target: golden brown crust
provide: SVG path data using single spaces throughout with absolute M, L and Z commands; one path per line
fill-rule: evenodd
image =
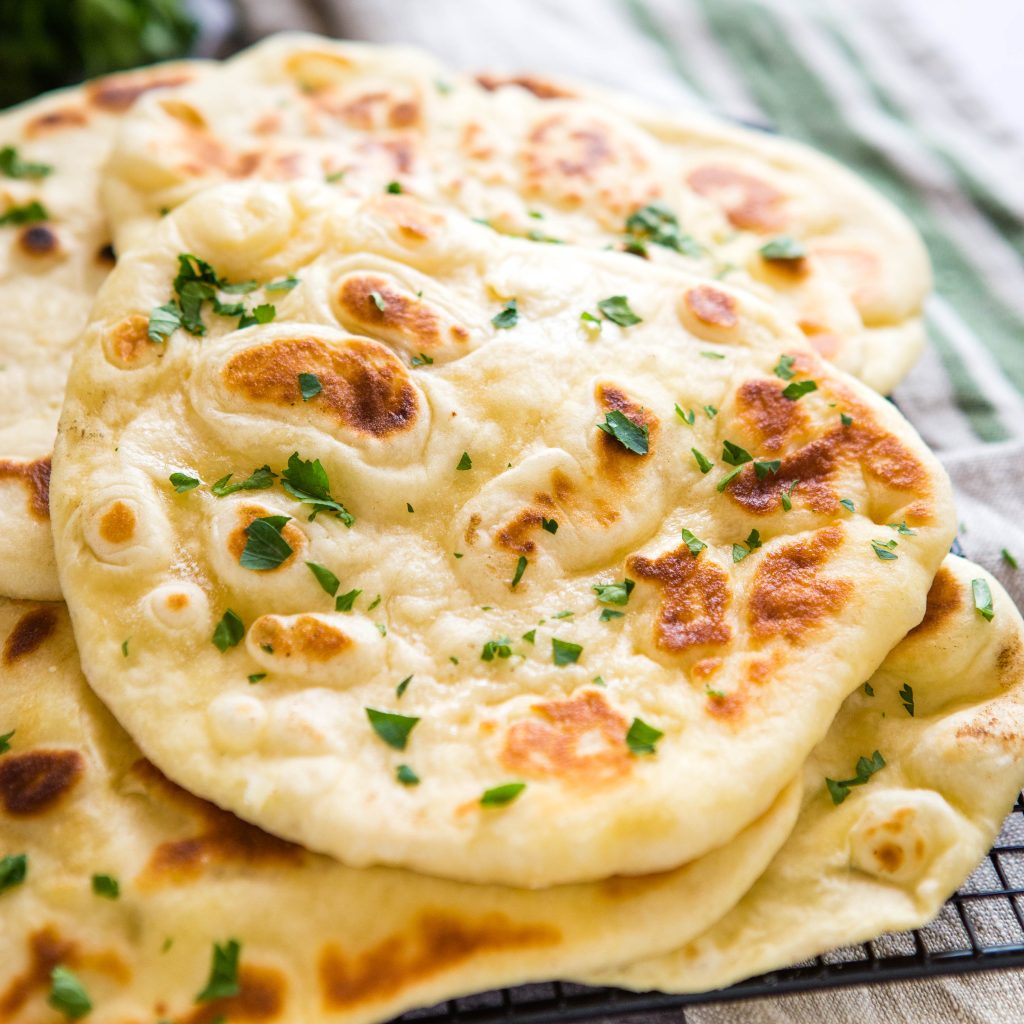
M 4 642 L 2 658 L 4 664 L 11 665 L 17 661 L 34 653 L 54 634 L 58 624 L 58 609 L 54 606 L 41 606 L 28 611 L 21 616 Z
M 691 171 L 686 179 L 695 190 L 721 207 L 734 227 L 759 232 L 777 231 L 786 225 L 787 219 L 785 210 L 786 196 L 772 185 L 750 174 L 720 164 L 705 164 Z
M 84 771 L 86 761 L 77 750 L 48 750 L 42 749 L 20 754 L 9 754 L 0 759 L 0 800 L 6 813 L 13 817 L 28 817 L 51 811 L 79 782 Z
M 28 511 L 35 520 L 49 521 L 49 486 L 51 467 L 51 459 L 49 455 L 30 462 L 7 460 L 0 460 L 0 480 L 9 479 L 17 480 L 24 484 L 28 493 Z

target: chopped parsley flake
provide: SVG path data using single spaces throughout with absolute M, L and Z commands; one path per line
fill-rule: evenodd
M 793 481 L 790 485 L 787 491 L 783 492 L 780 496 L 780 500 L 783 510 L 787 512 L 792 510 L 792 495 L 799 483 L 799 481 Z
M 592 679 L 592 684 L 597 686 L 604 687 L 607 685 L 602 676 L 598 675 Z
M 403 785 L 408 786 L 414 786 L 419 784 L 421 779 L 409 765 L 403 764 L 397 767 L 396 772 L 396 780 Z
M 751 553 L 744 545 L 734 543 L 732 546 L 732 557 L 734 563 L 739 563 Z
M 702 474 L 707 474 L 714 467 L 714 463 L 710 462 L 697 448 L 691 448 L 691 452 L 699 469 Z
M 1017 558 L 1006 548 L 1001 548 L 1001 557 L 1004 563 L 1014 570 L 1019 569 L 1019 564 Z
M 625 577 L 621 582 L 593 585 L 592 589 L 597 596 L 597 600 L 602 603 L 619 606 L 624 606 L 628 603 L 629 597 L 635 586 L 635 581 Z
M 818 390 L 816 382 L 812 380 L 806 380 L 802 381 L 793 381 L 786 386 L 782 391 L 782 396 L 791 401 L 796 401 L 805 395 Z
M 874 697 L 874 689 L 869 682 L 865 682 L 863 686 L 864 693 L 869 697 Z
M 624 612 L 617 611 L 607 608 L 603 608 L 599 616 L 599 621 L 606 622 L 616 619 L 623 618 L 625 614 Z
M 196 478 L 180 472 L 174 472 L 169 477 L 169 482 L 173 485 L 174 489 L 177 493 L 184 493 L 196 488 L 200 485 L 201 481 Z
M 553 663 L 557 666 L 563 666 L 578 662 L 583 649 L 581 645 L 566 641 L 552 637 L 552 657 Z
M 780 356 L 779 362 L 773 369 L 774 374 L 781 379 L 786 380 L 791 380 L 795 375 L 792 368 L 796 360 L 794 356 L 784 354 Z
M 379 291 L 374 290 L 369 293 L 369 297 L 378 311 L 383 312 L 386 310 L 386 303 L 383 297 Z
M 601 320 L 588 311 L 583 311 L 579 318 L 584 327 L 591 331 L 600 332 L 602 325 Z
M 109 875 L 97 874 L 92 876 L 91 884 L 93 893 L 104 898 L 115 900 L 119 898 L 120 894 L 120 887 L 117 879 Z
M 298 285 L 299 279 L 294 275 L 288 275 L 286 278 L 276 281 L 268 283 L 264 286 L 265 291 L 272 292 L 286 292 L 290 291 Z
M 237 940 L 231 939 L 223 945 L 214 943 L 210 975 L 206 987 L 196 996 L 196 1002 L 206 1002 L 238 995 L 241 989 L 238 979 L 238 968 L 241 946 Z
M 897 546 L 894 540 L 884 541 L 872 540 L 871 544 L 874 551 L 879 560 L 888 561 L 897 560 L 898 556 L 893 549 Z
M 526 788 L 526 784 L 522 782 L 511 782 L 488 789 L 482 795 L 480 799 L 481 806 L 488 807 L 504 806 L 514 801 Z
M 242 490 L 259 490 L 271 488 L 277 475 L 270 470 L 269 466 L 265 465 L 253 471 L 247 479 L 237 483 L 230 483 L 233 474 L 228 474 L 211 485 L 210 490 L 217 497 L 224 497 Z
M 845 413 L 841 413 L 840 418 L 841 422 L 844 427 L 850 427 L 853 423 L 853 418 Z
M 411 358 L 411 367 L 416 367 L 424 365 L 432 365 L 434 361 L 433 358 L 420 352 L 420 354 Z
M 365 710 L 370 724 L 379 737 L 387 744 L 396 750 L 404 750 L 407 746 L 409 735 L 421 718 L 401 715 L 367 707 Z
M 764 480 L 769 474 L 776 475 L 781 467 L 781 460 L 761 460 L 753 462 L 756 475 L 759 480 Z
M 461 471 L 467 471 L 472 469 L 472 461 L 467 451 L 464 451 L 456 467 L 456 470 Z
M 656 753 L 656 743 L 663 737 L 664 733 L 638 718 L 634 718 L 626 736 L 626 743 L 631 753 L 638 755 L 647 755 Z
M 855 507 L 854 503 L 851 499 L 845 498 L 840 500 L 839 504 L 848 511 L 852 513 L 855 512 Z
M 8 145 L 0 148 L 0 174 L 13 179 L 37 179 L 45 177 L 53 172 L 53 167 L 47 164 L 24 161 L 19 157 L 15 147 Z
M 508 659 L 512 654 L 510 637 L 501 637 L 495 640 L 489 640 L 483 646 L 481 654 L 481 660 L 489 662 L 495 660 L 495 658 L 504 659 Z
M 703 409 L 706 415 L 709 419 L 713 419 L 718 413 L 718 409 L 711 405 L 704 405 Z
M 361 589 L 354 589 L 344 594 L 337 595 L 335 603 L 335 610 L 339 612 L 351 612 L 355 601 L 362 593 Z
M 266 324 L 273 321 L 276 315 L 276 307 L 270 304 L 262 304 L 257 306 L 249 313 L 242 312 L 238 325 L 239 330 L 250 326 Z
M 0 735 L 0 754 L 8 752 L 11 748 L 10 741 L 16 733 L 16 729 L 4 734 Z M 124 643 L 121 648 L 124 649 Z
M 699 556 L 701 552 L 707 548 L 707 544 L 699 539 L 687 528 L 682 528 L 681 533 L 682 539 L 694 557 Z
M 536 636 L 536 629 L 531 629 L 531 630 L 523 634 L 521 638 L 522 640 L 531 644 L 535 644 Z
M 367 608 L 367 611 L 371 611 L 380 605 L 381 601 L 381 594 L 378 593 L 374 599 Z
M 250 685 L 254 685 L 260 682 L 267 677 L 267 673 L 263 672 L 264 673 L 256 673 L 248 675 L 248 681 Z
M 724 354 L 709 350 L 704 350 L 700 352 L 701 357 L 718 360 L 723 360 L 726 358 Z
M 26 204 L 19 206 L 15 205 L 8 208 L 0 217 L 0 225 L 8 225 L 17 226 L 33 224 L 49 220 L 50 216 L 44 205 L 37 200 L 33 200 Z
M 317 581 L 325 592 L 330 596 L 335 596 L 340 586 L 340 582 L 337 576 L 327 568 L 321 564 L 307 560 L 306 564 Z
M 684 412 L 684 411 L 678 403 L 675 403 L 675 411 L 678 417 L 685 423 L 693 427 L 695 420 L 695 414 L 692 408 Z
M 400 194 L 404 191 L 401 185 L 398 181 L 391 181 L 386 185 L 385 191 L 390 194 Z
M 157 344 L 161 344 L 182 325 L 181 311 L 176 301 L 172 301 L 163 305 L 153 308 L 150 313 L 148 325 L 148 336 L 151 341 Z
M 255 518 L 245 529 L 247 541 L 239 560 L 241 567 L 256 571 L 269 571 L 277 568 L 293 554 L 292 546 L 283 538 L 281 531 L 292 517 L 279 515 Z
M 912 688 L 908 682 L 899 690 L 899 696 L 906 710 L 910 717 L 914 717 L 915 713 L 914 697 Z
M 28 855 L 23 853 L 16 855 L 7 855 L 0 859 L 0 893 L 17 886 L 23 883 L 27 875 Z
M 639 424 L 628 418 L 619 409 L 606 413 L 604 424 L 597 424 L 598 429 L 613 437 L 625 448 L 629 451 L 639 455 L 647 455 L 649 450 L 649 427 L 644 423 Z
M 51 986 L 47 1001 L 48 1005 L 64 1014 L 68 1019 L 77 1020 L 89 1014 L 93 1008 L 91 1000 L 79 979 L 69 970 L 62 966 L 55 966 L 50 973 Z
M 978 578 L 971 581 L 974 604 L 977 611 L 986 621 L 990 621 L 994 618 L 993 599 L 989 585 L 985 579 Z
M 729 484 L 742 472 L 742 465 L 736 467 L 723 477 L 716 486 L 716 490 L 720 493 L 724 491 Z
M 748 547 L 752 551 L 762 546 L 759 532 L 756 528 L 752 529 L 745 542 Z
M 803 260 L 807 255 L 807 250 L 802 242 L 787 235 L 781 235 L 769 241 L 758 250 L 765 260 L 781 262 L 793 262 Z
M 605 318 L 622 327 L 628 327 L 642 322 L 642 318 L 636 315 L 630 307 L 626 295 L 617 295 L 602 300 L 597 303 L 598 309 Z
M 245 632 L 245 627 L 241 618 L 232 609 L 227 609 L 215 628 L 212 638 L 213 643 L 223 654 L 228 648 L 236 646 L 243 639 Z
M 522 579 L 528 564 L 528 561 L 526 557 L 521 555 L 518 559 L 514 575 L 511 581 L 511 588 L 514 589 Z
M 752 456 L 743 448 L 725 439 L 723 443 L 722 461 L 730 465 L 736 466 L 740 466 L 748 462 L 752 461 Z
M 331 512 L 349 528 L 354 524 L 354 518 L 343 505 L 334 500 L 331 495 L 328 477 L 319 459 L 311 460 L 303 460 L 295 451 L 289 458 L 287 468 L 281 472 L 282 487 L 295 500 L 312 506 L 312 511 L 308 517 L 311 522 L 320 512 Z
M 501 311 L 494 316 L 491 320 L 492 325 L 498 329 L 510 329 L 517 325 L 519 316 L 516 298 L 508 301 Z
M 553 535 L 557 533 L 558 528 L 558 524 L 556 520 L 542 517 L 542 529 L 547 532 Z
M 310 373 L 301 373 L 297 375 L 302 401 L 307 402 L 322 392 L 322 385 L 320 380 L 316 374 Z
M 746 540 L 745 544 L 732 544 L 732 551 L 733 562 L 737 563 L 741 561 L 756 549 L 762 546 L 758 529 L 752 529 Z
M 674 212 L 661 203 L 654 202 L 641 207 L 630 214 L 625 223 L 626 244 L 631 250 L 638 249 L 640 256 L 644 254 L 644 243 L 648 242 L 668 248 L 685 255 L 696 257 L 700 256 L 702 251 L 701 246 L 692 236 L 681 231 L 678 219 Z
M 862 756 L 858 759 L 854 778 L 845 780 L 834 780 L 826 777 L 826 784 L 834 805 L 840 805 L 848 796 L 850 788 L 866 784 L 873 775 L 885 767 L 885 761 L 879 751 L 875 750 L 870 758 Z
M 917 531 L 907 526 L 905 521 L 898 523 L 891 523 L 887 524 L 890 528 L 896 530 L 899 534 L 915 536 Z
M 574 616 L 574 612 L 571 610 L 564 610 L 553 615 L 552 618 L 556 620 L 570 618 Z
M 397 698 L 401 698 L 404 694 L 413 679 L 413 675 L 409 675 L 402 680 L 396 687 L 395 693 Z

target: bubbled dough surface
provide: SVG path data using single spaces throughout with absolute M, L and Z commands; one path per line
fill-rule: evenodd
M 94 295 L 113 263 L 101 251 L 111 240 L 99 203 L 99 172 L 110 150 L 116 126 L 137 93 L 193 80 L 201 64 L 168 64 L 141 72 L 113 76 L 36 99 L 0 114 L 0 147 L 14 146 L 21 160 L 51 165 L 53 172 L 42 178 L 10 178 L 0 174 L 0 212 L 35 201 L 41 202 L 51 219 L 34 225 L 0 225 L 0 564 L 0 593 L 20 598 L 53 599 L 60 597 L 47 508 L 50 457 L 74 345 L 86 322 Z
M 669 955 L 587 977 L 586 981 L 645 990 L 689 991 L 716 988 L 888 932 L 921 927 L 937 915 L 945 899 L 965 881 L 997 837 L 1005 816 L 1024 783 L 1024 623 L 1007 594 L 985 570 L 964 560 L 948 555 L 934 582 L 924 623 L 895 648 L 872 679 L 873 697 L 860 690 L 851 695 L 804 767 L 804 804 L 795 829 L 768 869 L 734 909 L 699 938 Z M 850 778 L 858 757 L 878 749 L 887 766 L 834 807 L 823 779 Z M 994 619 L 988 623 L 974 610 L 971 579 L 987 579 L 993 595 Z M 898 693 L 906 683 L 912 686 L 916 715 L 908 717 Z
M 243 178 L 280 179 L 342 175 L 335 188 L 357 194 L 374 193 L 394 179 L 416 195 L 453 205 L 504 233 L 545 237 L 603 248 L 621 243 L 626 217 L 653 199 L 667 204 L 705 251 L 693 258 L 650 244 L 651 258 L 722 278 L 767 298 L 800 325 L 822 354 L 885 394 L 907 373 L 924 343 L 920 309 L 931 284 L 927 255 L 913 228 L 901 213 L 839 164 L 803 146 L 705 117 L 671 115 L 591 86 L 520 79 L 527 87 L 503 87 L 490 75 L 491 91 L 445 68 L 420 51 L 329 41 L 315 36 L 282 35 L 258 45 L 227 62 L 200 86 L 144 102 L 122 132 L 105 184 L 105 202 L 121 243 L 146 237 L 159 213 L 213 182 Z M 784 233 L 805 241 L 812 256 L 797 267 L 766 263 L 757 252 L 766 240 Z
M 26 882 L 4 892 L 0 929 L 0 1006 L 5 1024 L 27 1024 L 53 1016 L 46 1008 L 50 969 L 59 960 L 79 977 L 95 1006 L 88 1020 L 103 1024 L 148 1020 L 258 1019 L 276 1024 L 363 1024 L 469 992 L 548 978 L 553 970 L 594 968 L 617 962 L 624 951 L 639 954 L 661 951 L 694 935 L 722 915 L 754 880 L 789 832 L 799 806 L 799 779 L 788 786 L 770 811 L 721 851 L 662 876 L 564 887 L 541 892 L 468 885 L 391 869 L 352 869 L 281 842 L 180 790 L 153 768 L 85 684 L 64 605 L 0 601 L 0 728 L 13 734 L 10 751 L 0 756 L 0 855 L 27 854 Z M 209 975 L 211 949 L 232 936 L 242 944 L 239 997 L 195 1006 Z M 32 814 L 8 812 L 20 793 L 17 765 L 23 758 L 34 758 L 33 791 L 51 794 Z M 118 879 L 121 896 L 114 902 L 93 895 L 90 879 L 99 872 Z M 76 771 L 59 775 L 59 766 L 70 761 Z
M 800 337 L 755 300 L 616 254 L 530 245 L 396 195 L 354 205 L 321 186 L 233 186 L 200 194 L 165 220 L 150 246 L 124 259 L 99 297 L 66 404 L 58 453 L 55 522 L 62 576 L 90 680 L 153 761 L 181 784 L 274 831 L 357 866 L 383 862 L 470 880 L 537 886 L 670 868 L 724 843 L 766 809 L 824 731 L 840 703 L 923 613 L 925 591 L 954 532 L 948 480 L 908 425 L 886 402 L 817 359 Z M 178 251 L 194 251 L 231 276 L 269 281 L 294 271 L 302 283 L 276 301 L 275 322 L 240 332 L 218 317 L 202 340 L 177 332 L 157 356 L 144 345 L 132 370 L 109 358 L 110 340 L 125 322 L 168 299 Z M 465 340 L 439 343 L 434 364 L 411 369 L 401 348 L 345 333 L 333 312 L 332 295 L 361 266 L 408 289 L 422 283 L 421 315 L 457 318 Z M 206 488 L 176 496 L 166 478 L 179 469 L 211 481 L 267 463 L 279 471 L 293 451 L 323 460 L 336 496 L 357 516 L 352 530 L 322 515 L 312 522 L 280 488 L 215 499 Z M 255 516 L 285 513 L 294 556 L 272 573 L 254 573 L 238 565 L 240 531 Z M 784 463 L 778 478 L 758 485 L 749 466 L 726 496 L 714 490 L 723 468 L 701 478 L 689 451 L 694 444 L 717 461 L 723 437 Z M 192 631 L 169 630 L 151 616 L 149 593 L 175 579 L 203 589 L 209 609 Z M 616 403 L 650 423 L 651 455 L 633 456 L 594 428 Z M 367 705 L 422 717 L 404 753 L 392 752 L 366 725 Z M 622 292 L 645 322 L 625 330 L 606 322 L 598 339 L 579 325 L 579 312 Z M 591 585 L 624 576 L 640 580 L 624 619 L 601 624 Z M 365 595 L 351 615 L 338 614 L 303 563 L 319 561 Z M 820 388 L 793 407 L 771 369 L 787 351 Z M 222 655 L 209 641 L 214 624 L 229 606 L 250 626 L 250 642 Z M 622 741 L 634 715 L 666 733 L 654 758 L 630 757 Z M 899 560 L 880 563 L 869 542 L 905 518 L 918 532 L 900 539 Z M 520 776 L 529 789 L 499 812 L 479 808 L 482 790 Z M 225 722 L 224 695 L 255 697 L 266 713 L 236 729 Z M 314 361 L 325 383 L 323 395 L 302 404 L 295 380 Z M 481 645 L 505 634 L 524 657 L 482 663 Z M 583 645 L 578 665 L 552 665 L 551 636 Z M 497 331 L 489 320 L 511 296 L 519 299 L 520 325 Z M 730 552 L 756 526 L 765 546 L 735 566 Z M 696 561 L 678 539 L 685 525 L 710 545 Z M 393 782 L 396 763 L 409 762 L 424 781 L 413 789 Z M 777 492 L 796 473 L 806 480 L 785 514 Z M 558 534 L 541 532 L 536 511 L 554 503 Z M 273 657 L 256 657 L 251 634 L 275 636 Z M 698 410 L 695 429 L 674 419 L 673 402 Z M 521 550 L 531 563 L 515 592 L 509 586 Z M 408 674 L 416 678 L 399 703 L 393 689 Z M 474 458 L 471 472 L 454 470 L 464 449 Z M 418 318 L 412 339 L 437 340 Z M 840 428 L 839 408 L 851 411 L 856 426 Z M 126 634 L 136 638 L 127 661 L 119 649 Z M 857 502 L 855 515 L 838 506 L 840 494 Z M 255 671 L 270 673 L 257 688 L 245 681 Z M 537 626 L 535 647 L 515 639 Z

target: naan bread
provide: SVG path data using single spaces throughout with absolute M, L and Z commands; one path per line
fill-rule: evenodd
M 661 262 L 716 276 L 759 293 L 796 321 L 820 352 L 879 391 L 890 391 L 912 365 L 922 347 L 921 305 L 931 286 L 927 254 L 904 215 L 841 166 L 803 146 L 700 116 L 673 117 L 609 93 L 521 78 L 508 81 L 482 75 L 484 86 L 450 71 L 419 51 L 331 41 L 303 34 L 274 37 L 232 59 L 199 85 L 143 104 L 126 126 L 109 166 L 105 195 L 120 246 L 148 235 L 160 213 L 208 184 L 239 178 L 286 180 L 301 176 L 336 181 L 336 188 L 359 194 L 379 191 L 391 180 L 419 196 L 455 206 L 503 233 L 604 248 L 630 246 Z M 765 259 L 761 247 L 781 237 L 798 240 L 806 259 Z M 629 220 L 641 208 L 648 217 Z
M 50 457 L 74 344 L 85 324 L 94 294 L 115 260 L 99 202 L 99 169 L 108 156 L 115 127 L 140 94 L 194 80 L 199 64 L 171 64 L 106 78 L 37 99 L 0 115 L 0 202 L 0 593 L 21 598 L 52 599 L 60 597 L 47 512 Z
M 841 702 L 923 615 L 926 592 L 955 531 L 949 484 L 939 465 L 892 405 L 820 360 L 795 331 L 754 298 L 624 256 L 515 240 L 401 195 L 382 194 L 361 205 L 307 184 L 230 186 L 201 193 L 165 219 L 148 246 L 124 255 L 100 295 L 69 385 L 56 456 L 52 507 L 61 577 L 89 681 L 152 761 L 180 785 L 276 833 L 359 867 L 381 862 L 463 880 L 534 886 L 669 869 L 722 845 L 767 808 L 823 734 Z M 257 281 L 248 295 L 222 294 L 223 303 L 276 304 L 276 319 L 238 331 L 239 316 L 207 312 L 203 338 L 178 330 L 160 345 L 147 339 L 150 311 L 170 300 L 180 253 L 195 253 L 231 282 Z M 355 519 L 352 526 L 295 498 L 324 485 Z M 229 609 L 247 629 L 245 640 L 222 653 L 210 638 Z M 264 488 L 217 497 L 209 488 L 229 472 L 237 482 L 263 466 Z M 482 805 L 484 792 L 511 783 L 527 783 L 511 804 Z M 398 765 L 412 766 L 420 785 L 396 782 Z M 203 483 L 176 494 L 172 473 Z M 327 475 L 319 486 L 306 479 L 315 458 Z M 597 427 L 617 428 L 633 450 Z
M 740 903 L 708 932 L 670 955 L 587 977 L 588 981 L 644 990 L 697 991 L 715 988 L 818 955 L 833 947 L 866 941 L 884 932 L 920 927 L 936 916 L 947 896 L 962 884 L 994 842 L 1004 818 L 1024 782 L 1024 622 L 1005 591 L 987 571 L 950 555 L 932 583 L 925 620 L 893 651 L 867 686 L 850 697 L 804 769 L 804 805 L 793 833 L 765 873 Z M 848 778 L 858 758 L 878 750 L 886 766 L 835 807 L 824 780 Z M 975 607 L 973 580 L 984 581 L 992 596 L 993 618 L 988 622 Z
M 713 923 L 749 887 L 789 832 L 799 806 L 799 784 L 790 785 L 767 814 L 722 850 L 671 873 L 537 892 L 465 885 L 389 869 L 355 870 L 273 838 L 178 789 L 150 765 L 89 690 L 81 674 L 64 606 L 0 601 L 0 732 L 9 747 L 0 757 L 0 1019 L 6 1024 L 58 1020 L 58 1011 L 45 1009 L 55 965 L 72 971 L 94 1005 L 89 1024 L 170 1021 L 180 1024 L 206 1024 L 217 1019 L 285 1024 L 337 1024 L 384 1020 L 408 1008 L 465 993 L 615 963 L 626 951 L 663 951 Z M 241 943 L 238 996 L 195 1003 L 209 977 L 213 946 Z M 25 880 L 8 888 L 7 858 L 27 857 Z M 119 898 L 104 898 L 92 888 L 97 874 L 116 881 Z

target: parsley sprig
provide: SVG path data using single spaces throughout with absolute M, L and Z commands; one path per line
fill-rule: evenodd
M 847 797 L 852 787 L 865 785 L 873 775 L 885 767 L 886 762 L 878 750 L 875 750 L 870 758 L 862 756 L 857 761 L 854 778 L 843 780 L 834 780 L 826 777 L 826 784 L 834 805 L 840 805 Z

